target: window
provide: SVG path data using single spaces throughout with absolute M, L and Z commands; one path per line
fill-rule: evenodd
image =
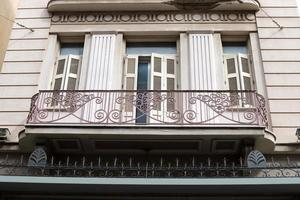
M 246 43 L 223 43 L 224 60 L 226 76 L 227 76 L 226 81 L 229 90 L 253 90 L 253 83 L 252 79 L 251 66 L 249 60 L 249 56 L 247 48 Z
M 81 43 L 62 43 L 61 46 L 60 50 L 60 54 L 57 60 L 56 71 L 55 69 L 54 75 L 53 86 L 52 86 L 54 90 L 73 90 L 77 88 L 78 84 L 79 77 L 78 77 L 80 70 L 81 63 L 83 51 L 83 44 Z
M 124 70 L 124 80 L 123 85 L 125 90 L 138 90 L 137 95 L 143 96 L 146 90 L 153 90 L 153 99 L 160 99 L 160 97 L 165 95 L 171 98 L 175 95 L 171 92 L 166 92 L 166 90 L 170 91 L 176 89 L 176 43 L 162 42 L 160 43 L 128 43 L 126 51 L 127 55 Z M 165 107 L 167 112 L 173 111 L 175 106 L 173 102 L 169 101 L 164 101 L 160 103 L 151 102 L 153 103 L 153 105 L 144 105 L 143 110 L 139 109 L 134 110 L 132 106 L 129 104 L 125 106 L 125 112 L 132 112 L 132 115 L 136 115 L 136 123 L 147 123 L 147 118 L 145 115 L 146 109 L 150 106 L 152 107 L 150 115 L 156 118 L 166 118 L 162 112 Z M 137 100 L 137 104 L 143 102 L 147 102 L 147 96 Z M 127 95 L 131 95 L 130 91 Z M 163 90 L 165 92 L 159 92 Z

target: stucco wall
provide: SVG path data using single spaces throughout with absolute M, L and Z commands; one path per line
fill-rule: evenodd
M 0 70 L 2 65 L 2 64 L 10 35 L 12 26 L 13 26 L 13 22 L 9 20 L 14 20 L 15 15 L 17 8 L 19 0 L 2 0 L 1 3 L 0 10 L 0 14 L 2 15 L 0 18 Z
M 275 135 L 276 134 L 278 143 L 284 143 L 295 142 L 297 141 L 295 136 L 296 128 L 300 126 L 300 23 L 299 14 L 297 8 L 297 0 L 260 0 L 262 8 L 266 13 L 265 14 L 262 10 L 257 13 L 257 23 L 260 42 L 262 53 L 262 57 L 271 112 L 272 122 Z M 281 28 L 274 23 L 270 17 L 271 17 L 283 27 Z
M 12 133 L 9 137 L 10 141 L 18 141 L 18 133 L 24 128 L 24 124 L 26 120 L 30 106 L 30 99 L 38 90 L 37 88 L 41 64 L 44 59 L 49 33 L 50 21 L 49 14 L 47 10 L 47 6 L 48 0 L 20 0 L 18 9 L 16 15 L 16 21 L 23 24 L 28 27 L 33 28 L 34 32 L 24 28 L 14 25 L 10 38 L 2 69 L 0 76 L 0 127 L 8 127 Z

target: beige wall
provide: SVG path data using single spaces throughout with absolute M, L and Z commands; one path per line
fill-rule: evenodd
M 272 124 L 279 143 L 294 143 L 297 141 L 295 135 L 296 127 L 300 127 L 300 22 L 297 7 L 297 0 L 260 0 L 263 9 L 279 23 L 284 27 L 280 29 L 262 10 L 257 13 L 257 25 L 265 78 L 267 87 L 268 96 L 271 112 Z M 42 64 L 45 59 L 50 27 L 50 15 L 47 10 L 47 4 L 49 0 L 20 0 L 20 5 L 15 19 L 36 31 L 32 33 L 28 30 L 15 25 L 12 31 L 0 79 L 0 127 L 8 127 L 13 134 L 9 137 L 11 141 L 17 141 L 18 136 L 17 133 L 24 128 L 24 123 L 27 117 L 32 95 L 37 92 Z M 74 33 L 104 30 L 108 30 L 125 31 L 134 27 L 145 30 L 152 30 L 160 27 L 155 25 L 121 25 L 115 24 L 110 26 L 104 25 L 88 25 L 84 26 L 74 25 L 65 26 L 61 25 L 52 26 L 51 31 L 74 32 Z M 242 30 L 252 32 L 256 31 L 256 26 L 253 22 L 252 24 L 209 24 L 179 25 L 164 25 L 166 31 L 173 29 L 179 32 L 181 27 L 186 30 L 192 29 L 203 30 L 207 29 L 220 31 L 225 30 Z
M 12 134 L 9 136 L 9 140 L 13 142 L 18 141 L 18 133 L 24 129 L 24 124 L 26 120 L 30 106 L 31 97 L 38 91 L 38 83 L 41 64 L 44 58 L 49 35 L 50 17 L 46 7 L 49 0 L 20 0 L 17 12 L 16 13 L 16 20 L 26 26 L 34 29 L 34 32 L 24 28 L 14 25 L 12 31 L 8 45 L 7 50 L 0 75 L 0 127 L 5 127 L 9 128 Z
M 300 2 L 299 0 L 260 0 L 262 9 L 283 27 L 281 29 L 262 11 L 257 12 L 257 22 L 265 75 L 268 94 L 271 113 L 273 128 L 278 143 L 293 143 L 297 142 L 295 135 L 296 128 L 300 126 L 300 22 L 299 13 L 297 7 L 297 1 Z
M 17 8 L 19 0 L 1 0 L 0 13 L 1 17 L 0 15 L 0 71 L 1 69 L 2 64 L 5 54 L 5 53 L 10 35 L 12 26 L 13 26 L 13 22 L 10 21 L 4 18 L 4 17 L 14 20 L 15 15 Z

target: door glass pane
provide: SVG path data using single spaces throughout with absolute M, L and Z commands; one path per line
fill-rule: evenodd
M 74 90 L 76 87 L 76 78 L 70 77 L 68 78 L 68 82 L 67 89 L 70 90 Z
M 172 59 L 167 59 L 167 73 L 170 74 L 175 74 L 175 68 L 174 70 L 175 66 L 175 61 Z
M 135 74 L 136 59 L 134 58 L 129 58 L 128 61 L 127 73 L 131 74 Z
M 147 90 L 148 88 L 148 63 L 139 63 L 138 66 L 138 72 L 137 89 L 140 90 Z
M 229 80 L 229 89 L 232 90 L 237 90 L 238 89 L 237 82 L 237 78 L 235 77 L 227 79 Z
M 71 61 L 70 69 L 70 73 L 77 74 L 78 72 L 79 60 L 75 59 L 72 58 Z
M 138 65 L 138 72 L 137 89 L 140 90 L 144 90 L 140 92 L 137 92 L 136 107 L 136 123 L 141 124 L 145 124 L 147 121 L 147 111 L 148 107 L 147 102 L 147 95 L 144 91 L 148 89 L 148 67 L 149 63 L 145 62 L 139 62 Z
M 65 59 L 61 60 L 59 60 L 58 63 L 57 70 L 56 74 L 58 75 L 63 74 L 64 71 Z
M 249 77 L 244 76 L 243 78 L 244 80 L 244 84 L 245 88 L 243 89 L 247 90 L 251 90 L 252 89 L 251 86 L 251 78 Z
M 55 80 L 54 89 L 55 90 L 60 90 L 61 89 L 62 79 L 63 78 L 59 78 Z
M 241 58 L 242 64 L 242 68 L 243 72 L 250 73 L 248 59 L 244 58 Z
M 154 71 L 157 72 L 161 72 L 162 59 L 157 57 L 154 57 Z
M 235 63 L 235 59 L 233 58 L 229 59 L 227 59 L 227 66 L 228 74 L 235 73 L 236 73 Z

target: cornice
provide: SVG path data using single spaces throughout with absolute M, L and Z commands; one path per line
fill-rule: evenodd
M 209 11 L 213 10 L 226 11 L 243 10 L 254 11 L 258 11 L 260 7 L 258 0 L 50 0 L 48 4 L 48 10 L 51 12 L 93 12 L 114 11 L 161 11 L 190 10 L 198 10 Z

